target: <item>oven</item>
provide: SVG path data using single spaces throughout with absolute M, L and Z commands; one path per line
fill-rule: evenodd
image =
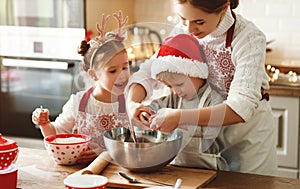
M 49 0 L 45 1 L 35 0 L 28 0 L 24 1 L 16 0 L 1 0 L 0 40 L 0 132 L 4 135 L 38 138 L 42 138 L 40 131 L 31 121 L 31 115 L 33 110 L 38 107 L 42 106 L 49 109 L 50 113 L 50 120 L 53 121 L 62 110 L 63 106 L 72 94 L 78 91 L 74 84 L 74 78 L 78 72 L 81 56 L 77 54 L 77 48 L 80 43 L 85 37 L 85 25 L 84 21 L 85 7 L 85 0 Z
M 1 132 L 7 135 L 33 137 L 41 137 L 40 131 L 35 127 L 31 121 L 31 112 L 37 107 L 42 106 L 49 109 L 50 113 L 50 120 L 54 120 L 57 115 L 61 112 L 62 108 L 72 93 L 76 92 L 73 85 L 74 77 L 78 68 L 79 61 L 64 60 L 56 61 L 51 60 L 33 59 L 27 59 L 11 57 L 1 57 L 1 113 L 2 117 L 0 127 Z

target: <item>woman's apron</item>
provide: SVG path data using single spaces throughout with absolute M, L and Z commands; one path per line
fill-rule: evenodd
M 230 84 L 233 78 L 235 70 L 235 66 L 231 63 L 231 44 L 233 37 L 234 30 L 235 24 L 235 20 L 233 24 L 228 30 L 226 36 L 226 40 L 225 47 L 218 49 L 212 49 L 214 50 L 204 48 L 207 61 L 210 62 L 213 57 L 215 64 L 208 64 L 209 72 L 208 80 L 212 88 L 219 92 L 224 98 L 227 96 L 229 90 Z M 216 170 L 229 170 L 226 160 L 222 157 L 220 152 L 219 145 L 214 141 L 208 150 L 207 153 L 203 153 L 203 149 L 194 149 L 197 148 L 201 148 L 203 138 L 205 141 L 205 138 L 197 137 L 196 135 L 197 131 L 193 132 L 193 136 L 184 131 L 182 132 L 186 135 L 185 137 L 190 141 L 175 159 L 173 162 L 174 164 L 182 166 L 204 168 Z M 204 103 L 203 101 L 207 98 L 208 94 L 204 94 L 201 99 L 198 107 L 202 108 Z M 234 20 L 235 16 L 233 12 Z
M 228 126 L 222 128 L 222 131 L 216 140 L 222 150 L 221 151 L 221 156 L 225 158 L 230 170 L 234 171 L 254 173 L 271 175 L 276 173 L 277 166 L 275 140 L 275 133 L 272 114 L 270 106 L 267 101 L 268 99 L 268 95 L 262 93 L 262 98 L 252 118 L 245 123 L 236 124 Z M 218 49 L 212 49 L 204 45 L 204 49 L 208 64 L 209 72 L 208 80 L 213 89 L 217 91 L 226 99 L 235 71 L 235 67 L 231 60 L 231 47 L 236 19 L 235 14 L 232 12 L 234 19 L 234 23 L 227 32 L 225 47 L 221 47 Z
M 124 95 L 120 95 L 118 98 L 119 104 L 118 113 L 114 113 L 95 115 L 90 114 L 85 111 L 87 105 L 90 97 L 94 89 L 93 87 L 85 92 L 80 102 L 78 114 L 76 118 L 76 124 L 73 132 L 80 134 L 85 134 L 91 136 L 91 142 L 95 143 L 98 147 L 97 152 L 101 152 L 106 149 L 104 143 L 103 136 L 104 132 L 113 128 L 125 127 L 129 127 L 129 121 L 126 112 Z
M 183 139 L 182 146 L 181 150 L 171 164 L 187 167 L 201 168 L 217 170 L 218 169 L 224 170 L 228 170 L 227 164 L 224 158 L 220 156 L 220 151 L 218 145 L 215 141 L 215 138 L 219 135 L 220 128 L 204 127 L 195 126 L 189 125 L 191 126 L 187 126 L 187 129 L 179 129 L 183 131 Z M 211 89 L 212 88 L 208 87 L 203 94 L 200 99 L 198 106 L 198 108 L 203 108 L 206 100 L 211 93 Z M 178 105 L 178 109 L 180 109 L 182 104 L 182 99 L 180 99 Z

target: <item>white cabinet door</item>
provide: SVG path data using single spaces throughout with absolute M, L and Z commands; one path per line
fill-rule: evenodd
M 299 97 L 289 97 L 275 96 L 271 96 L 270 101 L 274 117 L 274 123 L 277 130 L 278 137 L 277 144 L 278 163 L 279 167 L 299 169 L 298 165 L 299 157 L 298 159 L 299 150 L 298 152 L 299 146 Z

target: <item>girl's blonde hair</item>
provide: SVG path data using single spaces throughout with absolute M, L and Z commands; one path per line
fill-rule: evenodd
M 83 64 L 85 72 L 86 71 L 89 69 L 97 70 L 98 69 L 102 67 L 112 58 L 117 54 L 123 51 L 126 53 L 126 50 L 124 45 L 121 41 L 117 40 L 110 40 L 108 41 L 97 47 L 98 46 L 88 48 L 84 55 Z

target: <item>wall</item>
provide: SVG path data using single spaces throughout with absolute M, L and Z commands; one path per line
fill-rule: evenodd
M 120 11 L 118 10 L 122 10 L 124 16 L 128 16 L 129 17 L 128 24 L 132 24 L 134 19 L 134 1 L 136 0 L 86 0 L 86 29 L 88 30 L 92 30 L 93 34 L 91 37 L 93 38 L 94 36 L 98 34 L 96 30 L 96 24 L 97 22 L 101 23 L 102 19 L 102 14 L 106 15 L 111 14 Z M 109 31 L 117 29 L 118 25 L 114 18 L 111 18 L 110 22 L 107 25 L 106 31 Z
M 277 64 L 300 67 L 300 10 L 300 0 L 240 0 L 240 5 L 235 11 L 243 15 L 247 19 L 253 21 L 266 35 L 268 41 L 275 40 L 268 46 L 273 50 L 267 54 L 267 61 L 273 64 Z M 172 20 L 168 20 L 168 18 L 176 18 L 172 4 L 173 0 L 115 0 L 111 1 L 103 0 L 86 0 L 88 9 L 87 14 L 87 29 L 91 29 L 95 32 L 95 23 L 101 19 L 102 12 L 106 14 L 122 10 L 124 14 L 129 16 L 129 24 L 138 24 L 148 26 L 160 32 L 163 38 L 167 36 L 168 33 L 176 21 Z M 107 30 L 116 29 L 115 23 L 110 23 Z
M 267 61 L 276 64 L 284 64 L 292 66 L 300 66 L 300 10 L 300 0 L 240 0 L 240 5 L 235 11 L 241 14 L 246 18 L 254 22 L 266 35 L 268 40 L 276 40 L 267 47 L 272 48 L 272 52 L 267 54 Z M 174 16 L 172 2 L 172 0 L 135 0 L 135 22 L 158 22 L 172 24 L 172 22 L 167 21 L 167 16 Z
M 177 17 L 173 12 L 173 0 L 135 0 L 135 6 L 134 23 L 137 24 L 147 26 L 159 32 L 162 38 L 163 39 L 168 36 L 169 32 L 171 31 L 175 24 L 176 20 L 170 21 L 168 21 L 168 17 L 178 18 Z
M 267 62 L 278 64 L 283 64 L 292 66 L 296 66 L 300 67 L 300 2 L 299 0 L 241 0 L 240 5 L 236 11 L 240 13 L 245 17 L 252 21 L 266 34 L 268 40 L 276 40 L 269 46 L 272 48 L 272 52 L 267 54 Z

